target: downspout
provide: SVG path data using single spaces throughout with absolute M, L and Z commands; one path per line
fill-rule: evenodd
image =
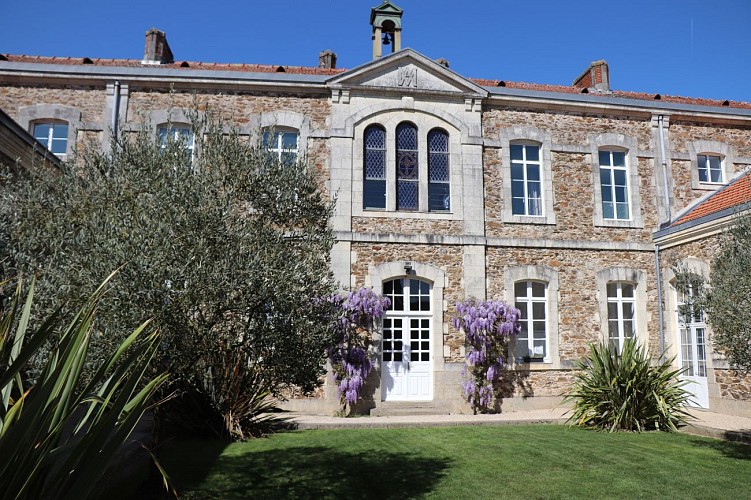
M 664 315 L 663 298 L 663 292 L 661 276 L 660 251 L 659 245 L 655 243 L 655 255 L 656 277 L 658 300 L 659 324 L 660 354 L 660 360 L 664 360 L 665 346 Z M 672 217 L 670 207 L 667 163 L 665 152 L 665 144 L 663 120 L 663 115 L 658 115 L 658 123 L 660 147 L 660 155 L 662 167 L 664 196 L 666 218 L 666 222 L 670 222 Z
M 114 81 L 114 99 L 113 106 L 111 127 L 112 131 L 112 140 L 116 141 L 118 137 L 118 119 L 119 115 L 120 99 L 121 85 L 119 81 Z
M 655 244 L 655 257 L 656 275 L 658 299 L 659 325 L 660 355 L 660 361 L 662 361 L 664 357 L 665 349 L 664 316 L 663 305 L 663 296 L 661 276 L 660 254 L 659 253 L 660 249 L 658 244 Z

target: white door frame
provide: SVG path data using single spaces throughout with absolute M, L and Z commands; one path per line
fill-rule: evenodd
M 433 315 L 434 306 L 433 287 L 429 281 L 413 277 L 387 279 L 383 284 L 384 295 L 390 298 L 392 302 L 384 317 L 381 350 L 382 369 L 381 374 L 381 400 L 386 401 L 428 401 L 433 399 L 434 348 Z
M 685 315 L 680 313 L 683 303 L 679 294 L 682 292 L 676 292 L 677 302 L 677 333 L 676 343 L 678 354 L 677 358 L 679 366 L 686 370 L 680 378 L 688 382 L 684 388 L 693 395 L 687 405 L 705 409 L 709 408 L 708 387 L 708 377 L 707 330 L 703 312 L 691 310 Z M 688 294 L 693 293 L 689 288 Z

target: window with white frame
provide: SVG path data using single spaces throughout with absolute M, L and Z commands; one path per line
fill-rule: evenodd
M 611 346 L 617 348 L 620 352 L 627 340 L 634 339 L 635 335 L 636 320 L 635 313 L 636 308 L 635 287 L 634 283 L 622 282 L 611 282 L 606 284 L 607 295 L 608 339 Z
M 384 128 L 379 125 L 371 125 L 364 130 L 364 167 L 363 176 L 364 180 L 363 199 L 363 208 L 368 209 L 378 209 L 382 210 L 386 208 L 386 132 Z
M 722 159 L 719 155 L 701 154 L 697 156 L 697 163 L 699 182 L 703 183 L 724 184 L 722 163 Z
M 383 325 L 382 359 L 384 362 L 419 361 L 431 361 L 430 331 L 432 314 L 431 309 L 431 286 L 428 282 L 412 278 L 399 278 L 383 282 L 383 295 L 389 298 L 390 305 L 384 316 Z
M 679 320 L 681 351 L 681 367 L 685 369 L 685 376 L 707 377 L 706 326 L 703 310 L 695 304 L 693 287 L 689 284 L 686 289 L 678 293 L 679 299 L 677 305 Z
M 46 148 L 59 157 L 65 158 L 68 142 L 69 125 L 65 122 L 50 122 L 36 122 L 33 126 L 33 134 L 36 140 L 46 147 Z
M 186 151 L 189 155 L 191 162 L 194 156 L 195 142 L 194 135 L 190 126 L 181 124 L 172 124 L 168 125 L 163 125 L 158 127 L 159 142 L 163 151 L 167 149 L 171 143 L 177 144 L 185 148 Z
M 543 208 L 540 151 L 539 145 L 516 143 L 510 145 L 512 210 L 513 215 L 530 216 L 542 216 Z
M 279 129 L 268 129 L 263 131 L 262 142 L 262 146 L 268 150 L 274 156 L 284 165 L 292 165 L 297 162 L 298 154 L 299 133 L 295 130 Z
M 626 163 L 626 153 L 622 151 L 610 150 L 599 150 L 599 164 L 603 219 L 627 220 L 631 219 L 630 212 L 628 170 Z
M 547 283 L 529 280 L 516 282 L 514 286 L 515 306 L 521 311 L 520 322 L 521 328 L 520 332 L 516 337 L 515 357 L 517 362 L 550 362 L 548 339 L 548 290 Z

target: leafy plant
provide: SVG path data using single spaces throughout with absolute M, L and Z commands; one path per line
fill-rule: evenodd
M 715 350 L 725 355 L 732 367 L 746 373 L 751 372 L 751 272 L 751 214 L 747 213 L 738 216 L 721 241 L 720 248 L 712 260 L 709 280 L 711 285 L 706 292 L 704 305 L 707 313 L 707 321 L 712 328 L 711 337 Z
M 687 413 L 684 407 L 691 394 L 683 388 L 687 382 L 678 379 L 682 369 L 673 369 L 672 358 L 653 366 L 647 350 L 631 340 L 624 343 L 622 352 L 610 344 L 591 345 L 589 355 L 576 363 L 577 373 L 572 391 L 565 396 L 564 401 L 574 401 L 574 406 L 568 422 L 580 426 L 590 426 L 614 432 L 619 430 L 634 431 L 655 430 L 676 431 L 678 426 L 685 424 Z
M 520 311 L 514 307 L 497 300 L 483 301 L 471 301 L 457 303 L 455 316 L 452 321 L 455 328 L 464 330 L 468 346 L 465 363 L 465 376 L 469 377 L 463 384 L 463 395 L 475 412 L 489 412 L 495 398 L 495 385 L 501 374 L 508 356 L 510 336 L 520 332 Z
M 374 320 L 382 318 L 390 303 L 389 299 L 378 295 L 369 288 L 360 288 L 344 296 L 336 294 L 329 297 L 326 305 L 335 307 L 337 318 L 332 327 L 334 334 L 334 344 L 326 351 L 332 368 L 334 382 L 336 383 L 342 412 L 346 410 L 347 405 L 351 408 L 361 397 L 361 391 L 364 383 L 373 368 L 368 352 L 370 340 L 370 333 L 374 327 Z
M 33 282 L 22 308 L 19 303 L 22 292 L 20 282 L 0 322 L 0 387 L 2 391 L 0 410 L 0 479 L 3 498 L 88 498 L 112 463 L 117 451 L 126 441 L 145 412 L 152 408 L 152 398 L 166 380 L 166 375 L 160 375 L 142 385 L 142 378 L 157 350 L 160 337 L 156 331 L 146 334 L 148 321 L 132 332 L 95 372 L 86 385 L 81 382 L 82 371 L 93 334 L 96 309 L 104 291 L 106 280 L 72 319 L 64 330 L 35 383 L 29 385 L 23 376 L 26 364 L 49 339 L 60 325 L 61 311 L 57 310 L 35 330 L 28 329 L 34 294 Z
M 85 150 L 57 176 L 43 176 L 35 172 L 0 189 L 0 259 L 5 258 L 5 273 L 39 274 L 37 310 L 44 312 L 29 319 L 35 325 L 52 310 L 57 296 L 69 301 L 81 301 L 81 290 L 91 290 L 114 265 L 123 269 L 111 282 L 109 292 L 98 304 L 97 326 L 102 332 L 91 343 L 91 358 L 100 362 L 128 334 L 122 325 L 135 325 L 150 317 L 163 334 L 159 359 L 185 394 L 200 393 L 196 401 L 210 402 L 209 413 L 220 410 L 227 421 L 248 421 L 236 410 L 266 391 L 275 396 L 292 386 L 308 393 L 316 388 L 325 370 L 325 349 L 331 345 L 331 320 L 311 306 L 311 297 L 326 297 L 336 290 L 329 263 L 334 238 L 329 222 L 333 207 L 319 175 L 302 155 L 294 163 L 269 153 L 262 143 L 250 141 L 188 95 L 172 94 L 178 107 L 206 110 L 192 113 L 191 130 L 196 143 L 192 155 L 181 134 L 166 134 L 164 145 L 151 124 L 145 123 L 137 130 L 124 130 L 106 153 L 96 144 Z M 242 368 L 241 380 L 262 380 L 261 385 L 232 385 L 224 374 Z

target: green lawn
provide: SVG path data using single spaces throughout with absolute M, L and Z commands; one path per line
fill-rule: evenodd
M 553 425 L 512 425 L 499 427 L 461 427 L 409 429 L 320 430 L 283 433 L 267 438 L 229 445 L 211 441 L 175 442 L 165 447 L 161 454 L 163 464 L 187 498 L 451 498 L 702 498 L 751 498 L 751 447 L 743 445 L 680 434 L 654 433 L 631 433 L 611 434 Z

